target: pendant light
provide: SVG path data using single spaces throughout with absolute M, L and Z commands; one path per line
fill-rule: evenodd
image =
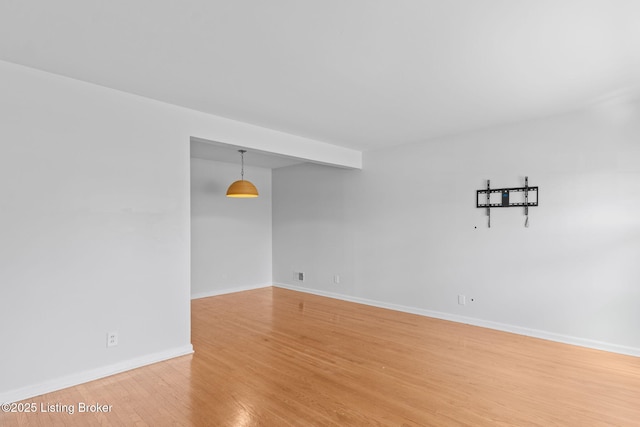
M 258 197 L 258 191 L 256 187 L 249 181 L 244 180 L 244 154 L 247 150 L 238 150 L 241 155 L 241 162 L 242 166 L 241 171 L 241 180 L 236 181 L 231 184 L 228 189 L 226 195 L 227 197 L 236 198 L 254 198 Z

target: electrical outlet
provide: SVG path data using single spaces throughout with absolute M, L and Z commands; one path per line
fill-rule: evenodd
M 340 276 L 336 274 L 335 276 L 334 274 L 334 280 L 333 278 L 334 284 L 340 284 Z
M 303 282 L 304 280 L 304 272 L 299 272 L 298 275 L 298 279 L 297 277 L 298 281 L 299 281 Z
M 458 304 L 461 305 L 466 305 L 466 299 L 465 295 L 458 295 Z
M 116 332 L 108 332 L 107 335 L 107 347 L 113 347 L 118 345 L 118 333 Z

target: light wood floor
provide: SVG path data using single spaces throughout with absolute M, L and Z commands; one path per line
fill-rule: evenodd
M 360 305 L 276 288 L 269 288 L 197 300 L 192 302 L 192 340 L 196 353 L 39 397 L 26 402 L 75 405 L 79 402 L 112 404 L 110 414 L 0 414 L 0 425 L 61 426 L 117 425 L 136 426 L 192 425 L 199 426 L 327 426 L 378 425 L 401 426 L 425 425 L 608 426 L 640 426 L 640 358 L 581 348 L 470 326 Z

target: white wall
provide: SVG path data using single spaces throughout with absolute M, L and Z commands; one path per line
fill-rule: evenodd
M 3 290 L 0 300 L 0 322 L 3 326 L 0 371 L 0 396 L 13 397 L 48 389 L 43 384 L 101 368 L 146 357 L 152 360 L 190 352 L 189 283 L 189 135 L 171 125 L 171 112 L 117 92 L 2 63 L 0 70 L 0 115 L 2 122 L 0 129 L 0 236 L 0 281 Z M 106 332 L 119 332 L 119 346 L 106 349 Z
M 21 399 L 191 351 L 190 336 L 190 180 L 189 140 L 192 136 L 304 158 L 356 168 L 360 160 L 358 152 L 201 113 L 0 61 L 0 326 L 0 402 Z M 106 332 L 119 331 L 119 346 L 106 349 Z
M 271 169 L 245 166 L 245 178 L 254 183 L 258 189 L 260 196 L 254 199 L 238 199 L 226 197 L 227 186 L 240 177 L 240 161 L 236 164 L 191 158 L 191 297 L 196 298 L 258 287 L 271 286 L 272 274 Z
M 640 108 L 639 104 L 604 107 L 553 118 L 480 131 L 433 141 L 364 153 L 363 171 L 348 171 L 313 165 L 298 165 L 273 171 L 274 238 L 274 282 L 290 287 L 298 287 L 320 293 L 599 348 L 640 355 L 640 311 L 637 307 L 640 295 Z M 530 228 L 524 228 L 523 208 L 492 209 L 492 229 L 487 228 L 485 210 L 475 208 L 476 190 L 486 187 L 486 179 L 491 179 L 492 187 L 522 187 L 527 174 L 531 186 L 540 186 L 540 207 L 530 208 Z M 304 271 L 307 279 L 302 283 L 292 280 L 292 271 Z M 456 304 L 458 293 L 475 299 L 464 306 Z M 341 275 L 341 284 L 333 284 L 333 274 Z

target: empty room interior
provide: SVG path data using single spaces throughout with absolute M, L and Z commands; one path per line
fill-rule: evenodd
M 199 426 L 492 425 L 633 426 L 640 422 L 640 2 L 632 0 L 483 1 L 270 1 L 100 2 L 40 1 L 0 3 L 0 362 L 0 425 L 195 425 Z

